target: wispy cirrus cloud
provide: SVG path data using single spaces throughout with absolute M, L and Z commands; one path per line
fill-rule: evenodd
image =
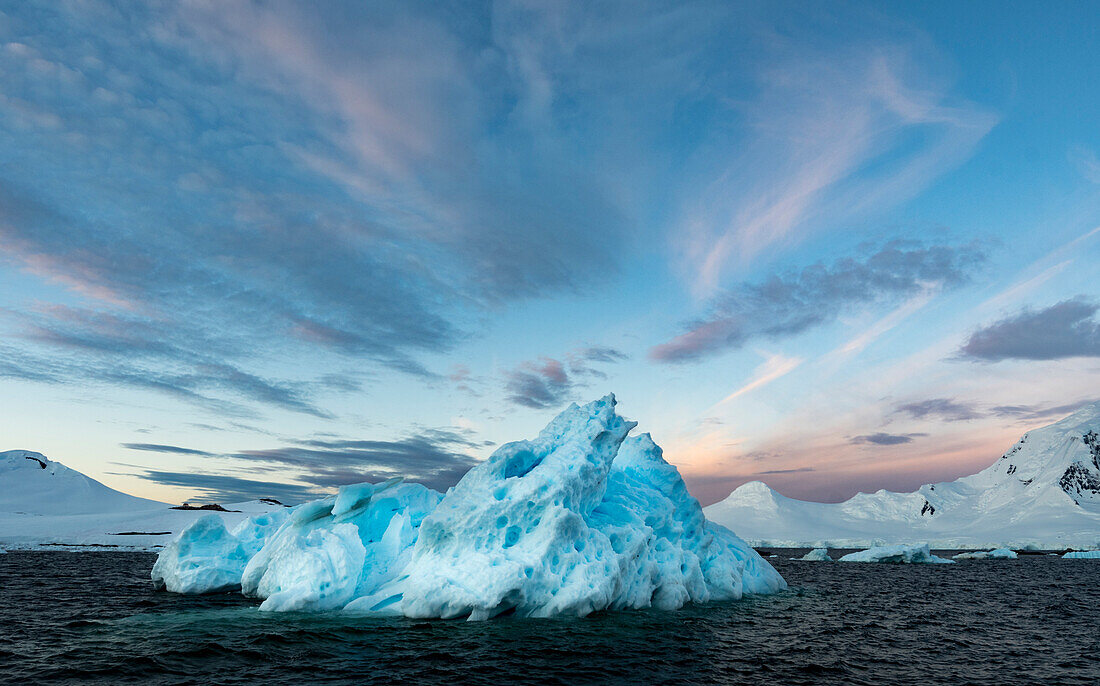
M 1061 418 L 1087 405 L 1100 402 L 1100 398 L 1089 398 L 1070 403 L 1013 405 L 1001 405 L 990 408 L 990 414 L 1000 417 L 1017 419 L 1021 421 L 1038 421 Z
M 825 48 L 795 35 L 772 34 L 759 45 L 768 62 L 756 72 L 758 96 L 729 104 L 756 134 L 747 140 L 711 141 L 711 150 L 718 156 L 703 192 L 694 195 L 686 207 L 679 236 L 694 293 L 708 296 L 721 286 L 729 266 L 742 266 L 769 247 L 797 242 L 801 235 L 857 213 L 888 206 L 914 196 L 928 182 L 965 160 L 997 121 L 997 116 L 979 105 L 951 97 L 948 81 L 928 67 L 938 62 L 935 55 L 923 54 L 918 39 L 883 28 L 883 36 L 893 34 L 894 45 L 873 41 Z
M 121 447 L 131 450 L 170 454 L 210 457 L 215 456 L 215 453 L 191 448 L 164 444 L 136 443 L 122 443 Z
M 772 355 L 755 370 L 753 376 L 743 385 L 725 397 L 720 404 L 730 401 L 764 386 L 790 373 L 805 361 L 801 358 L 786 357 L 779 354 Z
M 840 259 L 830 265 L 816 264 L 798 271 L 775 274 L 762 281 L 742 283 L 724 292 L 713 301 L 708 315 L 687 325 L 685 332 L 649 351 L 650 358 L 660 362 L 674 363 L 695 361 L 741 347 L 753 339 L 776 340 L 790 337 L 831 321 L 853 308 L 915 295 L 930 288 L 951 287 L 965 283 L 984 258 L 984 252 L 976 246 L 924 246 L 914 243 L 892 242 L 866 257 Z

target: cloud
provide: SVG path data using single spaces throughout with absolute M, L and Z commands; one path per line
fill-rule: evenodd
M 151 470 L 147 470 L 132 475 L 159 484 L 177 487 L 195 489 L 196 495 L 187 502 L 217 502 L 224 505 L 236 502 L 243 502 L 267 497 L 274 498 L 287 505 L 293 505 L 322 497 L 326 493 L 321 489 L 312 487 L 272 481 L 263 481 L 221 474 Z
M 544 356 L 535 361 L 527 361 L 505 372 L 505 388 L 509 402 L 535 409 L 555 408 L 563 404 L 575 387 L 583 387 L 585 378 L 607 379 L 607 375 L 593 365 L 613 363 L 628 359 L 627 355 L 613 348 L 602 346 L 589 346 L 569 351 L 565 356 L 567 362 Z
M 616 349 L 605 346 L 590 346 L 576 349 L 566 354 L 570 372 L 575 376 L 587 376 L 602 379 L 607 379 L 607 374 L 597 368 L 592 364 L 613 364 L 630 359 L 627 355 Z
M 887 446 L 898 445 L 912 442 L 914 438 L 928 435 L 923 433 L 899 434 L 878 433 L 856 436 L 848 441 L 852 444 L 867 444 L 883 446 Z
M 812 467 L 802 467 L 798 468 L 781 469 L 762 471 L 755 474 L 760 476 L 769 475 L 790 474 L 810 472 L 817 471 Z
M 769 357 L 765 362 L 758 366 L 752 378 L 742 386 L 725 397 L 720 403 L 724 403 L 764 386 L 796 369 L 804 360 L 800 358 L 790 358 L 777 354 Z
M 985 257 L 977 246 L 930 246 L 894 241 L 867 257 L 839 259 L 830 265 L 816 264 L 798 271 L 774 274 L 761 282 L 745 282 L 727 291 L 715 299 L 707 316 L 688 325 L 686 331 L 669 341 L 651 349 L 649 355 L 652 360 L 673 363 L 695 361 L 740 347 L 755 339 L 785 339 L 834 320 L 845 312 L 858 307 L 912 296 L 932 288 L 957 286 L 967 281 L 971 272 Z
M 482 449 L 486 444 L 474 441 L 462 434 L 438 430 L 425 432 L 396 441 L 354 440 L 308 440 L 292 445 L 268 449 L 244 450 L 227 456 L 252 463 L 266 463 L 304 470 L 301 479 L 318 485 L 333 486 L 366 481 L 377 481 L 399 475 L 438 490 L 445 490 L 456 483 L 478 460 L 460 450 Z
M 419 358 L 451 350 L 468 336 L 478 313 L 505 301 L 573 290 L 612 274 L 622 251 L 617 236 L 626 226 L 622 201 L 581 160 L 597 131 L 573 137 L 554 135 L 556 113 L 543 122 L 509 116 L 523 102 L 533 71 L 515 71 L 514 52 L 554 38 L 535 34 L 521 46 L 503 31 L 507 16 L 462 19 L 427 7 L 358 5 L 307 12 L 292 3 L 186 3 L 176 7 L 91 2 L 43 11 L 24 6 L 5 14 L 5 27 L 23 46 L 0 54 L 0 69 L 10 76 L 0 112 L 14 128 L 0 143 L 7 165 L 0 172 L 0 244 L 4 265 L 31 273 L 49 302 L 68 302 L 70 307 L 33 312 L 35 297 L 15 304 L 25 317 L 15 340 L 36 369 L 56 365 L 60 376 L 156 390 L 208 407 L 220 402 L 330 416 L 315 399 L 332 381 L 279 378 L 268 362 L 307 355 L 318 368 L 344 366 L 347 357 L 434 379 Z M 22 379 L 46 380 L 24 370 Z
M 213 453 L 195 449 L 177 446 L 159 444 L 139 443 L 121 443 L 122 447 L 132 450 L 162 453 L 210 457 L 215 455 Z
M 905 414 L 914 419 L 939 419 L 947 421 L 966 421 L 981 418 L 984 414 L 971 404 L 959 402 L 949 398 L 934 398 L 900 405 L 895 409 L 894 414 Z
M 311 486 L 283 485 L 289 489 L 312 493 L 351 483 L 376 482 L 398 476 L 443 491 L 456 483 L 479 460 L 468 453 L 488 448 L 492 443 L 476 440 L 468 430 L 426 429 L 401 439 L 392 441 L 348 439 L 307 439 L 272 448 L 249 449 L 226 453 L 218 453 L 171 445 L 139 443 L 122 444 L 125 448 L 168 454 L 220 459 L 256 471 L 280 470 L 296 474 L 295 479 Z M 201 474 L 201 480 L 184 483 L 173 472 L 172 480 L 160 482 L 169 485 L 205 485 L 209 489 L 244 493 L 236 485 L 215 486 L 222 475 Z M 139 476 L 156 481 L 156 477 L 144 474 L 166 474 L 145 469 Z M 252 482 L 267 486 L 278 485 L 277 482 Z M 235 483 L 235 477 L 225 477 L 227 484 Z
M 535 362 L 525 362 L 515 369 L 506 372 L 506 382 L 505 387 L 508 394 L 507 399 L 511 402 L 535 409 L 543 409 L 556 407 L 563 403 L 573 386 L 565 367 L 561 362 L 552 358 L 544 357 Z
M 974 332 L 959 351 L 961 356 L 972 360 L 995 362 L 1008 359 L 1037 360 L 1050 360 L 1081 356 L 1100 357 L 1100 323 L 1093 318 L 1100 306 L 1082 296 L 1072 299 L 1063 301 L 1041 310 L 1026 309 L 1013 316 L 1001 320 Z
M 937 67 L 943 60 L 920 38 L 862 14 L 857 22 L 843 17 L 844 11 L 832 7 L 815 18 L 851 27 L 842 43 L 834 43 L 811 22 L 786 25 L 752 46 L 759 61 L 746 71 L 754 86 L 753 97 L 743 97 L 728 103 L 731 112 L 742 119 L 751 135 L 716 135 L 707 140 L 709 173 L 696 179 L 702 190 L 689 195 L 678 232 L 687 274 L 696 295 L 707 295 L 722 285 L 723 274 L 732 266 L 744 266 L 766 250 L 793 244 L 809 233 L 861 213 L 888 207 L 912 197 L 930 181 L 968 158 L 997 121 L 996 115 L 975 104 L 952 97 L 949 81 Z M 879 38 L 865 41 L 866 32 Z
M 1015 418 L 1025 421 L 1038 421 L 1063 417 L 1087 405 L 1100 402 L 1100 398 L 1093 398 L 1067 404 L 1049 405 L 1008 405 L 991 407 L 990 413 L 999 417 Z

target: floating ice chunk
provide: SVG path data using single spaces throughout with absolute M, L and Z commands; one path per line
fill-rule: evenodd
M 634 424 L 616 414 L 613 395 L 580 408 L 574 404 L 555 419 L 533 440 L 506 444 L 472 470 L 445 496 L 418 485 L 393 482 L 342 487 L 336 496 L 299 506 L 275 533 L 255 534 L 254 527 L 224 537 L 238 546 L 221 552 L 235 559 L 251 556 L 239 578 L 243 593 L 264 599 L 263 610 L 324 610 L 342 608 L 347 612 L 424 617 L 486 619 L 506 612 L 524 616 L 585 615 L 598 610 L 652 607 L 671 610 L 687 603 L 741 598 L 744 593 L 771 593 L 787 587 L 783 579 L 764 559 L 728 529 L 707 521 L 679 475 L 647 434 L 627 439 Z
M 1089 551 L 1074 551 L 1065 553 L 1062 557 L 1065 559 L 1100 559 L 1100 550 L 1091 550 Z
M 1017 559 L 1017 554 L 1012 550 L 1005 548 L 1000 548 L 989 551 L 980 551 L 961 553 L 952 557 L 956 560 L 965 559 L 985 560 L 983 559 Z
M 954 563 L 954 560 L 939 557 L 931 554 L 928 544 L 920 544 L 918 545 L 898 545 L 878 546 L 845 555 L 838 559 L 842 562 L 865 562 L 914 564 L 929 563 L 935 564 Z
M 796 559 L 803 561 L 831 561 L 832 559 L 828 554 L 827 549 L 823 548 L 817 548 L 810 551 L 800 558 Z

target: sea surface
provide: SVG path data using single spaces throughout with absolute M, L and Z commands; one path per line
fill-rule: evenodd
M 506 618 L 485 622 L 346 618 L 336 615 L 260 613 L 255 602 L 234 594 L 188 597 L 153 591 L 148 574 L 156 556 L 145 553 L 99 552 L 11 552 L 0 556 L 0 683 L 285 684 L 353 683 L 358 684 L 640 683 L 907 684 L 1100 684 L 1100 561 L 1029 555 L 1014 561 L 968 561 L 953 565 L 896 565 L 800 562 L 788 559 L 806 552 L 784 550 L 772 561 L 792 587 L 778 596 L 690 607 L 676 612 L 646 611 L 608 612 L 582 619 L 537 620 Z

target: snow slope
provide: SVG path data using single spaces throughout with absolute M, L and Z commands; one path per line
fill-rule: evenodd
M 0 548 L 35 548 L 47 545 L 98 546 L 116 546 L 129 549 L 151 549 L 165 544 L 177 533 L 208 511 L 174 510 L 167 504 L 122 493 L 37 452 L 22 450 L 0 452 Z M 225 505 L 226 509 L 241 511 L 218 513 L 228 525 L 235 526 L 250 515 L 285 508 L 260 501 Z
M 599 610 L 653 607 L 672 610 L 687 603 L 740 598 L 745 593 L 771 593 L 787 587 L 780 575 L 733 532 L 705 520 L 701 507 L 647 434 L 627 438 L 635 425 L 615 413 L 615 398 L 611 395 L 582 407 L 573 405 L 558 416 L 535 439 L 505 444 L 484 462 L 474 467 L 445 495 L 400 480 L 342 487 L 336 496 L 298 506 L 278 530 L 259 532 L 260 520 L 249 520 L 232 534 L 216 521 L 198 521 L 162 552 L 152 572 L 154 582 L 172 591 L 197 592 L 225 589 L 235 578 L 245 595 L 265 598 L 261 610 L 328 610 L 421 617 L 486 619 L 505 613 L 534 617 L 583 616 Z M 246 538 L 260 544 L 259 551 L 251 555 L 239 542 Z
M 724 500 L 705 508 L 706 516 L 719 523 L 736 525 L 739 532 L 754 545 L 830 547 L 864 547 L 881 544 L 929 541 L 933 548 L 1093 548 L 1100 544 L 1100 402 L 1085 407 L 1055 424 L 1027 432 L 1017 444 L 989 467 L 976 474 L 950 482 L 925 485 L 912 493 L 887 492 L 861 493 L 844 502 L 832 504 L 801 501 L 785 497 L 759 481 L 743 484 Z
M 166 505 L 156 501 L 139 498 L 114 490 L 95 480 L 33 451 L 13 450 L 0 453 L 0 513 L 40 515 L 72 515 L 114 512 L 132 512 Z

